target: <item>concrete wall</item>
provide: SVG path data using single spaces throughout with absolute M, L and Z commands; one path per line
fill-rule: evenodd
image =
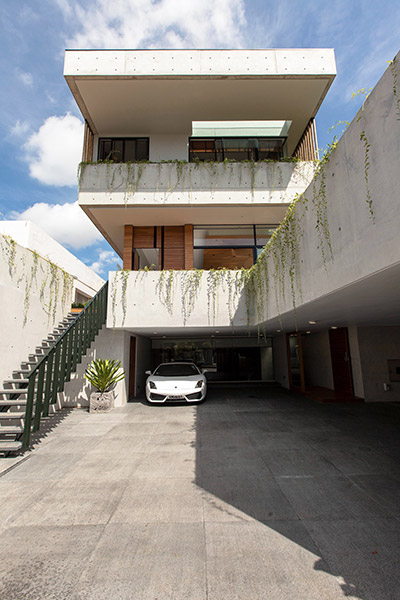
M 330 349 L 329 334 L 328 330 L 311 334 L 302 336 L 302 341 L 305 381 L 306 385 L 326 387 L 333 390 L 334 387 Z
M 168 272 L 165 272 L 164 283 L 160 285 L 160 272 L 154 271 L 119 271 L 110 273 L 108 302 L 107 327 L 112 328 L 131 328 L 136 330 L 147 329 L 150 334 L 154 329 L 164 328 L 179 329 L 180 335 L 185 335 L 185 329 L 191 328 L 218 327 L 228 327 L 231 333 L 230 312 L 234 317 L 233 326 L 247 330 L 247 312 L 245 298 L 238 286 L 238 294 L 233 293 L 229 304 L 230 293 L 228 285 L 220 286 L 219 291 L 215 293 L 214 300 L 211 294 L 207 271 L 202 273 L 199 285 L 194 295 L 193 310 L 183 308 L 182 301 L 185 297 L 188 301 L 187 284 L 191 271 L 173 271 L 173 281 L 170 287 L 168 283 Z M 237 272 L 228 272 L 224 277 L 232 276 L 232 283 Z M 185 309 L 187 318 L 185 323 Z M 231 312 L 228 308 L 231 303 Z
M 162 203 L 181 206 L 225 205 L 249 203 L 253 205 L 290 203 L 297 194 L 301 194 L 311 182 L 315 168 L 314 162 L 301 162 L 256 163 L 202 164 L 134 164 L 129 166 L 125 164 L 97 164 L 85 166 L 80 180 L 79 201 L 80 205 L 123 206 L 158 206 Z M 156 156 L 160 156 L 168 148 L 167 136 L 157 136 L 160 146 L 154 150 Z M 179 136 L 173 136 L 173 146 L 169 152 L 179 152 L 179 156 L 183 156 L 183 139 L 179 141 Z M 187 160 L 186 138 L 184 159 Z
M 8 238 L 0 235 L 0 304 L 1 308 L 0 317 L 0 383 L 6 378 L 11 377 L 13 370 L 19 369 L 21 361 L 27 360 L 30 353 L 34 353 L 35 349 L 47 335 L 69 312 L 72 298 L 72 277 L 60 269 L 55 265 L 13 242 Z
M 10 236 L 21 246 L 25 248 L 36 252 L 42 257 L 51 261 L 69 273 L 74 277 L 74 289 L 91 298 L 100 288 L 104 284 L 104 280 L 80 260 L 31 221 L 0 221 L 0 233 Z
M 282 385 L 282 387 L 289 389 L 289 376 L 287 359 L 287 355 L 286 338 L 285 334 L 274 336 L 273 341 L 274 369 L 274 377 L 276 381 Z
M 400 327 L 358 327 L 358 333 L 359 349 L 363 379 L 364 393 L 364 397 L 366 401 L 400 401 L 400 382 L 390 382 L 388 364 L 388 359 L 396 359 L 400 360 Z M 384 391 L 384 383 L 390 383 L 391 391 Z
M 127 396 L 129 367 L 129 336 L 127 332 L 121 331 L 111 330 L 103 326 L 103 328 L 78 366 L 76 372 L 72 374 L 71 381 L 66 384 L 64 392 L 59 395 L 59 401 L 62 406 L 81 406 L 85 407 L 89 405 L 90 394 L 93 390 L 91 386 L 84 376 L 85 370 L 92 361 L 99 358 L 106 359 L 106 358 L 119 360 L 126 374 L 126 378 L 116 384 L 115 391 L 115 406 L 123 406 L 128 400 Z

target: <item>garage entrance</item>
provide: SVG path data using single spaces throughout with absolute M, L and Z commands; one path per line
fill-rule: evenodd
M 204 371 L 209 381 L 274 381 L 272 338 L 262 339 L 247 336 L 243 337 L 180 338 L 152 339 L 152 364 L 153 370 L 159 364 L 163 362 L 191 361 Z

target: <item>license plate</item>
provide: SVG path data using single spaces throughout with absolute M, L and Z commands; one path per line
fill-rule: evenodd
M 184 399 L 184 396 L 182 395 L 169 395 L 168 398 L 173 399 Z

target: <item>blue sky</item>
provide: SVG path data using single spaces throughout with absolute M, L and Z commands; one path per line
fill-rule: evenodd
M 400 3 L 389 0 L 382 0 L 378 3 L 367 0 L 336 0 L 318 3 L 313 0 L 115 0 L 2 0 L 0 10 L 1 53 L 0 133 L 3 149 L 0 171 L 0 218 L 30 218 L 85 262 L 104 275 L 120 261 L 77 206 L 76 168 L 80 159 L 82 129 L 80 115 L 62 75 L 64 48 L 268 48 L 331 47 L 335 49 L 338 75 L 317 116 L 319 146 L 323 148 L 333 138 L 328 128 L 339 121 L 352 120 L 363 98 L 352 99 L 352 92 L 373 87 L 400 47 Z

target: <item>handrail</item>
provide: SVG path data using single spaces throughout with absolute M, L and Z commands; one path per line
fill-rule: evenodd
M 65 383 L 69 381 L 71 374 L 79 363 L 106 320 L 108 283 L 107 281 L 76 318 L 53 344 L 28 375 L 27 402 L 25 411 L 24 428 L 22 435 L 22 450 L 26 450 L 30 443 L 31 431 L 38 431 L 42 417 L 48 416 L 50 404 L 55 404 L 57 400 L 57 393 L 64 390 Z

